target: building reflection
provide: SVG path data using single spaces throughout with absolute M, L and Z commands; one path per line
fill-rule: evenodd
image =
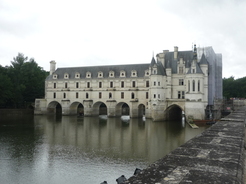
M 187 126 L 182 125 L 182 122 L 153 122 L 148 119 L 145 120 L 141 119 L 107 118 L 106 116 L 94 117 L 85 117 L 81 118 L 68 116 L 63 116 L 59 118 L 55 117 L 37 116 L 35 123 L 43 126 L 43 132 L 50 146 L 59 145 L 71 146 L 81 150 L 89 154 L 106 157 L 114 158 L 129 159 L 129 160 L 134 159 L 143 160 L 151 163 L 167 154 L 196 135 L 203 131 L 203 129 L 198 129 L 194 130 Z

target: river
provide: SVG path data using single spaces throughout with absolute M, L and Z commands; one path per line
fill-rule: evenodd
M 201 127 L 198 129 L 193 129 L 188 126 L 176 121 L 170 122 L 154 122 L 148 119 L 129 119 L 128 115 L 120 118 L 107 118 L 107 116 L 93 117 L 48 116 L 14 116 L 0 117 L 0 184 L 7 184 L 13 183 L 18 184 L 65 184 L 69 183 L 74 184 L 99 184 L 105 180 L 110 184 L 117 184 L 116 179 L 122 175 L 128 177 L 132 176 L 136 168 L 142 169 L 147 167 L 148 165 L 161 158 L 190 139 L 204 131 L 207 127 Z

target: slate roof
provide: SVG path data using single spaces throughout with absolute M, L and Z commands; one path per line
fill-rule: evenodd
M 196 65 L 196 74 L 200 74 L 198 73 L 203 74 L 203 72 L 197 62 Z M 191 68 L 190 68 L 187 73 L 187 74 L 191 74 Z
M 205 64 L 208 65 L 209 64 L 206 58 L 205 57 L 204 53 L 203 53 L 199 63 L 201 66 L 201 64 Z
M 178 51 L 178 55 L 177 59 L 174 59 L 174 52 L 167 52 L 165 55 L 165 61 L 168 61 L 166 62 L 165 62 L 165 66 L 163 67 L 167 68 L 171 68 L 173 73 L 177 73 L 177 62 L 181 59 L 179 58 L 183 58 L 183 59 L 186 63 L 185 67 L 188 68 L 191 66 L 191 62 L 193 59 L 193 51 Z
M 118 65 L 112 65 L 94 66 L 74 67 L 61 68 L 57 68 L 55 72 L 53 73 L 58 75 L 57 79 L 64 79 L 64 75 L 65 73 L 69 74 L 69 79 L 75 79 L 75 74 L 78 73 L 80 74 L 80 78 L 84 79 L 85 77 L 86 79 L 86 74 L 87 72 L 91 72 L 91 78 L 93 79 L 98 78 L 98 72 L 103 72 L 103 77 L 105 78 L 109 77 L 109 73 L 110 71 L 114 71 L 114 78 L 119 78 L 120 76 L 120 71 L 122 71 L 122 70 L 126 72 L 126 78 L 132 77 L 131 76 L 131 72 L 132 70 L 136 70 L 137 74 L 137 77 L 144 77 L 145 75 L 145 70 L 148 70 L 150 64 L 148 63 L 146 64 L 138 64 Z M 47 77 L 47 80 L 53 80 L 53 79 L 52 75 L 51 75 Z

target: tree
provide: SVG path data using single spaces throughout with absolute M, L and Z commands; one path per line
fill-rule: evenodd
M 44 96 L 44 90 L 45 80 L 49 73 L 45 71 L 40 67 L 38 65 L 33 58 L 29 59 L 21 53 L 17 53 L 19 54 L 15 57 L 14 57 L 10 67 L 0 67 L 0 88 L 1 92 L 0 99 L 0 106 L 3 107 L 21 108 L 26 107 L 35 102 L 35 98 L 40 98 Z

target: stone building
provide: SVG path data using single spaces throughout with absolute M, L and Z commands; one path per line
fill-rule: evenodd
M 214 52 L 211 46 L 203 49 L 197 48 L 194 44 L 194 49 L 189 51 L 180 51 L 175 46 L 173 53 L 166 50 L 156 55 L 156 59 L 153 57 L 150 63 L 144 64 L 137 64 L 98 66 L 70 67 L 66 68 L 56 68 L 56 61 L 50 61 L 50 73 L 45 82 L 45 99 L 36 99 L 35 104 L 35 114 L 50 114 L 58 112 L 58 106 L 61 111 L 62 115 L 77 115 L 80 111 L 85 116 L 98 116 L 102 108 L 106 109 L 107 117 L 114 117 L 121 116 L 127 108 L 132 118 L 145 116 L 147 118 L 151 118 L 155 121 L 167 120 L 179 118 L 184 114 L 187 116 L 191 115 L 196 119 L 205 119 L 206 115 L 206 107 L 213 106 L 214 98 L 222 99 L 222 57 Z

